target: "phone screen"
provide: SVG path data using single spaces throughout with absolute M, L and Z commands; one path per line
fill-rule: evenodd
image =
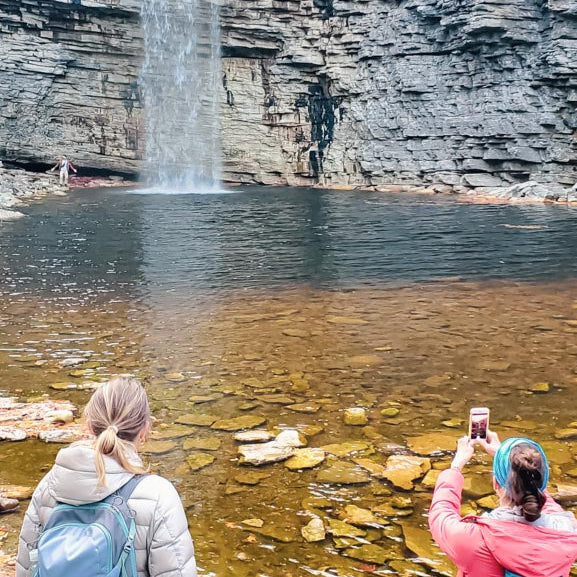
M 489 426 L 489 408 L 472 408 L 470 412 L 469 431 L 469 435 L 470 439 L 486 439 Z

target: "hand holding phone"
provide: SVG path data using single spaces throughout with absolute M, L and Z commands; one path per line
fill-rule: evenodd
M 488 408 L 484 407 L 477 407 L 470 410 L 469 429 L 469 439 L 473 441 L 480 440 L 486 440 L 489 429 L 489 416 L 490 412 Z

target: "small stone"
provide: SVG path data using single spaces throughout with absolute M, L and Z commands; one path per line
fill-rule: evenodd
M 463 420 L 458 418 L 451 418 L 453 419 L 446 420 L 442 422 L 442 425 L 446 427 L 455 429 L 459 429 L 461 428 L 463 424 Z
M 78 384 L 74 383 L 64 382 L 59 382 L 57 383 L 53 383 L 49 385 L 49 389 L 50 388 L 54 390 L 73 390 L 78 388 Z
M 261 395 L 257 398 L 262 402 L 270 404 L 288 405 L 292 405 L 295 403 L 295 399 L 292 398 L 285 395 L 279 394 L 270 394 L 266 395 Z
M 400 412 L 399 408 L 393 407 L 389 407 L 382 409 L 380 412 L 381 415 L 385 417 L 396 417 Z
M 261 519 L 256 518 L 252 518 L 250 519 L 246 519 L 242 521 L 242 524 L 252 527 L 260 528 L 264 526 L 264 521 Z
M 70 423 L 74 421 L 74 416 L 71 410 L 58 410 L 56 411 L 52 411 L 46 414 L 45 419 L 52 423 L 56 423 L 65 424 Z
M 326 456 L 325 451 L 319 448 L 305 448 L 303 449 L 296 449 L 293 456 L 288 459 L 284 464 L 288 469 L 292 470 L 309 469 L 315 467 L 324 461 Z
M 284 445 L 280 445 L 275 441 L 271 441 L 267 443 L 259 443 L 243 445 L 238 448 L 238 452 L 240 456 L 239 463 L 259 466 L 265 464 L 283 461 L 291 457 L 295 451 L 295 447 Z
M 463 484 L 463 494 L 475 500 L 494 493 L 491 477 L 484 470 L 466 475 Z
M 15 427 L 10 427 L 4 426 L 6 427 L 0 427 L 0 440 L 15 441 L 21 441 L 26 439 L 27 435 L 26 431 L 22 429 Z
M 368 443 L 360 441 L 349 441 L 349 442 L 333 444 L 326 445 L 321 447 L 326 452 L 339 457 L 344 457 L 356 453 L 362 452 L 368 450 L 370 446 Z
M 143 449 L 143 453 L 147 454 L 151 454 L 158 455 L 165 454 L 174 451 L 177 447 L 177 442 L 170 440 L 149 440 L 144 444 Z
M 0 513 L 9 513 L 14 511 L 18 509 L 19 504 L 18 500 L 4 497 L 0 497 Z
M 348 361 L 350 365 L 354 367 L 371 366 L 377 365 L 382 363 L 382 359 L 380 356 L 372 355 L 359 355 L 348 358 Z
M 421 483 L 424 487 L 430 488 L 434 488 L 438 477 L 442 471 L 441 470 L 431 469 L 424 477 Z
M 60 443 L 65 444 L 74 442 L 86 437 L 80 429 L 52 429 L 50 430 L 43 430 L 38 433 L 38 438 L 48 443 Z
M 177 439 L 190 436 L 191 434 L 191 429 L 187 426 L 176 424 L 178 425 L 163 425 L 154 429 L 150 436 L 151 440 L 162 440 Z
M 232 431 L 238 431 L 244 429 L 249 429 L 258 427 L 266 422 L 266 418 L 254 415 L 245 415 L 230 419 L 225 419 L 217 421 L 210 427 L 217 430 Z
M 392 555 L 379 545 L 373 544 L 366 544 L 359 547 L 354 547 L 346 549 L 342 552 L 342 555 L 368 563 L 374 563 L 378 565 L 383 565 Z
M 329 518 L 328 521 L 328 532 L 332 534 L 335 537 L 363 537 L 366 535 L 366 531 L 340 520 Z
M 413 489 L 413 481 L 423 477 L 431 468 L 430 460 L 426 458 L 401 455 L 392 455 L 387 459 L 386 466 L 386 470 L 384 476 L 395 486 L 402 489 L 409 490 Z
M 448 557 L 441 552 L 441 551 L 433 542 L 429 531 L 414 527 L 408 524 L 402 524 L 404 539 L 404 543 L 406 548 L 420 558 L 420 562 L 428 566 L 438 573 L 444 574 L 449 576 L 454 574 L 454 567 Z
M 343 511 L 339 514 L 339 518 L 349 524 L 363 526 L 371 526 L 379 524 L 379 520 L 370 510 L 361 508 L 354 505 L 347 505 Z
M 407 440 L 407 444 L 412 451 L 420 455 L 437 455 L 454 451 L 457 445 L 457 438 L 452 436 L 438 433 L 429 433 L 416 437 L 409 437 Z
M 577 428 L 569 428 L 565 429 L 560 429 L 555 432 L 555 438 L 559 440 L 573 440 L 577 439 Z
M 499 507 L 499 499 L 497 495 L 490 495 L 480 499 L 476 501 L 477 505 L 485 509 L 491 510 Z
M 275 541 L 286 543 L 292 543 L 299 540 L 299 535 L 294 528 L 288 528 L 280 527 L 276 525 L 266 526 L 260 528 L 255 527 L 250 529 L 252 532 L 269 538 Z
M 86 359 L 83 357 L 70 357 L 60 360 L 58 364 L 62 367 L 69 367 L 79 365 L 85 362 Z
M 213 393 L 215 394 L 199 395 L 194 395 L 188 398 L 190 403 L 196 404 L 200 404 L 215 401 L 223 398 L 223 394 Z
M 33 493 L 34 489 L 33 487 L 22 486 L 16 485 L 0 485 L 0 496 L 11 499 L 16 499 L 20 501 L 30 499 Z
M 355 463 L 368 471 L 372 476 L 380 479 L 384 478 L 386 467 L 370 459 L 366 458 L 358 458 L 356 459 L 352 459 L 354 463 Z
M 198 426 L 205 426 L 209 427 L 216 422 L 220 418 L 216 415 L 204 414 L 188 414 L 179 416 L 174 422 L 185 425 Z
M 539 394 L 544 394 L 550 392 L 550 384 L 546 382 L 540 382 L 542 383 L 537 383 L 530 388 L 529 390 L 534 393 Z
M 287 405 L 286 408 L 293 411 L 303 413 L 315 413 L 320 410 L 320 406 L 316 404 L 312 403 L 299 403 L 295 404 Z
M 183 446 L 183 450 L 187 451 L 190 450 L 204 450 L 213 451 L 218 450 L 221 446 L 221 439 L 213 437 L 215 438 L 188 438 L 184 440 Z
M 365 426 L 368 422 L 368 418 L 367 414 L 366 409 L 359 407 L 353 407 L 345 410 L 344 417 L 344 422 L 346 425 L 359 426 Z
M 305 526 L 301 528 L 301 533 L 306 542 L 318 542 L 324 540 L 326 537 L 326 531 L 323 522 L 320 518 L 315 517 Z
M 182 373 L 178 372 L 173 372 L 175 373 L 170 373 L 166 375 L 166 379 L 173 382 L 180 382 L 184 380 L 186 378 Z
M 186 458 L 186 462 L 192 471 L 196 471 L 201 469 L 213 463 L 215 459 L 214 455 L 209 454 L 205 453 L 196 453 L 191 455 Z
M 252 430 L 248 431 L 239 432 L 235 433 L 233 437 L 236 441 L 240 442 L 249 443 L 260 443 L 269 441 L 275 437 L 274 433 L 264 430 Z
M 278 445 L 296 448 L 301 447 L 305 447 L 307 444 L 307 440 L 305 436 L 295 429 L 287 429 L 278 434 L 275 440 Z
M 325 497 L 319 497 L 314 495 L 310 495 L 304 499 L 301 503 L 302 509 L 325 509 L 333 507 L 333 502 Z

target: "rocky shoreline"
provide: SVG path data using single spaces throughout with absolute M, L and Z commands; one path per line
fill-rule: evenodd
M 0 222 L 19 219 L 25 215 L 17 209 L 36 199 L 51 195 L 62 196 L 67 194 L 69 187 L 60 186 L 57 173 L 37 173 L 19 169 L 5 168 L 0 161 Z M 70 176 L 70 188 L 85 188 L 119 186 L 131 184 L 120 177 L 112 176 L 103 178 L 83 177 L 76 177 Z
M 508 187 L 477 187 L 453 186 L 442 184 L 417 186 L 400 184 L 396 185 L 359 186 L 347 185 L 316 185 L 316 188 L 324 188 L 343 191 L 364 190 L 388 193 L 436 195 L 453 195 L 463 202 L 480 203 L 548 203 L 577 205 L 577 184 L 570 188 L 555 184 L 545 184 L 534 181 L 528 181 Z M 58 174 L 37 173 L 20 169 L 4 168 L 0 161 L 0 221 L 15 220 L 25 215 L 17 209 L 33 200 L 50 195 L 66 195 L 69 188 L 58 185 Z M 135 183 L 118 176 L 98 177 L 70 177 L 71 188 L 86 188 L 124 186 Z M 225 183 L 225 187 L 242 186 L 242 183 Z

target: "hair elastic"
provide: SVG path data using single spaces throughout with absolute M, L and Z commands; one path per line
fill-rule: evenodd
M 109 429 L 114 430 L 112 431 L 116 434 L 118 434 L 119 430 L 117 426 L 115 425 L 109 425 L 108 428 Z

